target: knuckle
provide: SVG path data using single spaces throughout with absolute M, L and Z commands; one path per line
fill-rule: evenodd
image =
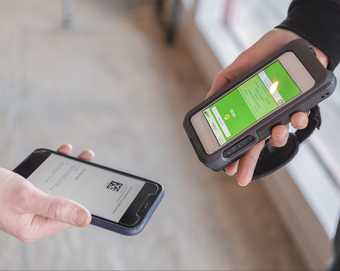
M 55 219 L 59 216 L 61 208 L 62 208 L 62 204 L 60 200 L 54 200 L 50 202 L 48 206 L 47 213 L 48 217 Z
M 219 80 L 224 80 L 226 84 L 230 84 L 235 78 L 233 77 L 235 77 L 230 70 L 229 67 L 226 67 L 226 68 L 218 72 L 216 78 Z
M 223 80 L 224 83 L 225 81 L 228 85 L 231 81 L 229 74 L 228 74 L 226 69 L 224 70 L 223 70 L 219 72 L 218 73 L 216 78 L 219 80 Z
M 285 126 L 278 126 L 273 129 L 272 136 L 272 141 L 276 146 L 276 144 L 280 144 L 284 143 L 288 134 L 287 129 Z

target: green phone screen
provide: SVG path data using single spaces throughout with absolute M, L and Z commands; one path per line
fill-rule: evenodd
M 296 83 L 290 76 L 278 59 L 265 68 L 211 104 L 202 111 L 216 138 L 220 145 L 225 144 L 249 128 L 284 104 L 289 102 L 300 94 L 300 90 Z

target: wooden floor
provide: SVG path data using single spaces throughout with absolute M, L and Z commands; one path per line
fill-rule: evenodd
M 166 188 L 166 197 L 150 223 L 141 235 L 128 238 L 91 226 L 83 230 L 74 229 L 49 239 L 29 245 L 25 245 L 0 232 L 0 268 L 91 269 L 106 268 L 129 269 L 177 269 L 290 270 L 304 269 L 304 265 L 291 239 L 261 184 L 242 189 L 223 175 L 210 172 L 198 162 L 184 134 L 181 125 L 185 112 L 203 98 L 208 87 L 185 50 L 179 45 L 175 48 L 168 48 L 163 43 L 151 9 L 147 6 L 139 7 L 127 6 L 124 1 L 101 1 L 79 0 L 73 2 L 73 27 L 70 31 L 61 28 L 61 1 L 26 0 L 1 0 L 0 17 L 0 122 L 1 126 L 0 147 L 0 164 L 11 169 L 36 147 L 56 148 L 59 143 L 72 142 L 77 150 L 90 147 L 97 151 L 96 162 L 134 173 L 161 182 Z

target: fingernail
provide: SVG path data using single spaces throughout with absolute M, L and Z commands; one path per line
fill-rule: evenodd
M 240 186 L 245 187 L 251 182 L 253 175 L 254 169 L 249 169 L 247 173 L 243 179 L 243 180 L 240 184 Z
M 246 183 L 239 183 L 239 186 L 245 188 L 243 187 L 247 187 L 249 183 L 248 182 Z
M 224 169 L 224 173 L 228 176 L 230 176 L 230 174 L 228 170 L 226 169 Z

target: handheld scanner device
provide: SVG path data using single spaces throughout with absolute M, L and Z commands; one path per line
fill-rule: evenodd
M 292 159 L 298 151 L 298 145 L 308 137 L 315 129 L 320 127 L 321 122 L 319 109 L 317 105 L 333 93 L 336 85 L 336 79 L 332 72 L 325 69 L 317 59 L 311 46 L 305 40 L 299 39 L 290 43 L 264 60 L 225 90 L 219 92 L 202 102 L 186 114 L 183 125 L 188 137 L 200 160 L 208 167 L 216 171 L 224 170 L 227 165 L 237 160 L 259 141 L 267 139 L 270 135 L 272 128 L 276 125 L 289 123 L 291 115 L 296 112 L 309 112 L 309 124 L 307 128 L 290 135 L 287 145 L 282 148 L 272 148 L 267 141 L 266 146 L 262 152 L 255 171 L 255 178 L 261 177 L 274 171 Z

